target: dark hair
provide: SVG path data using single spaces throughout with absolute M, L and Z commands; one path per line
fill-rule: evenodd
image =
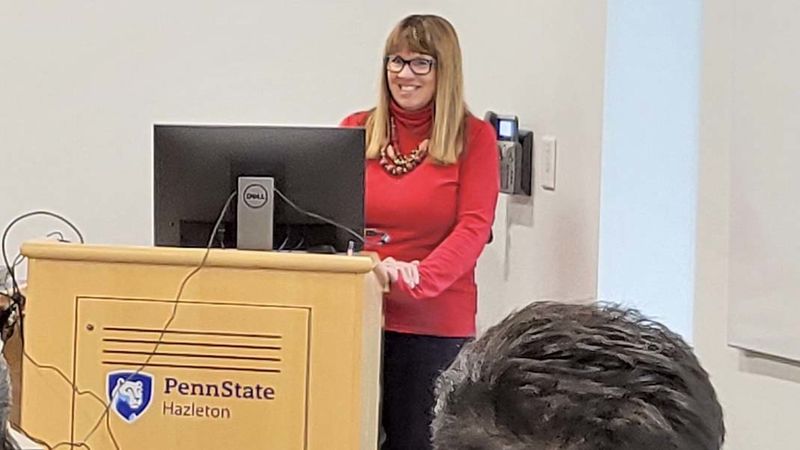
M 584 305 L 538 302 L 512 314 L 475 341 L 467 345 L 437 383 L 437 403 L 433 429 L 433 443 L 436 450 L 511 450 L 526 449 L 559 450 L 719 450 L 724 440 L 724 427 L 721 408 L 708 377 L 690 348 L 681 338 L 661 324 L 647 319 L 635 310 L 600 304 Z

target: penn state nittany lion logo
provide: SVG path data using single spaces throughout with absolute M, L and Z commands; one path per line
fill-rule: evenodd
M 138 373 L 129 371 L 116 371 L 108 373 L 107 378 L 107 390 L 108 399 L 111 404 L 111 409 L 117 413 L 122 419 L 129 423 L 133 422 L 140 417 L 146 411 L 150 404 L 153 394 L 153 379 L 152 375 L 141 372 Z

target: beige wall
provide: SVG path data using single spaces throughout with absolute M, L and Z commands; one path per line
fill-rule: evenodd
M 513 307 L 541 298 L 584 299 L 594 297 L 596 289 L 598 213 L 606 2 L 581 0 L 407 1 L 203 2 L 186 1 L 94 2 L 79 0 L 68 2 L 6 2 L 0 15 L 0 44 L 3 56 L 0 77 L 0 150 L 4 156 L 0 224 L 25 211 L 41 207 L 65 213 L 78 224 L 91 243 L 151 243 L 151 124 L 157 122 L 335 124 L 349 112 L 372 106 L 382 42 L 392 25 L 409 12 L 442 13 L 455 24 L 463 44 L 468 102 L 479 117 L 488 109 L 519 115 L 523 125 L 537 132 L 558 137 L 559 155 L 556 192 L 536 190 L 533 200 L 500 201 L 494 244 L 488 248 L 479 268 L 481 325 L 494 322 Z M 48 221 L 31 221 L 11 236 L 10 249 L 22 238 L 36 236 L 57 227 Z
M 797 126 L 797 122 L 790 124 L 772 120 L 776 117 L 797 117 L 800 106 L 790 98 L 798 92 L 797 78 L 784 85 L 763 85 L 763 79 L 781 79 L 783 72 L 796 70 L 800 33 L 794 25 L 800 18 L 800 11 L 793 0 L 773 0 L 767 3 L 750 0 L 707 0 L 705 4 L 700 133 L 699 186 L 695 318 L 695 343 L 701 358 L 711 375 L 723 404 L 729 431 L 727 450 L 788 450 L 798 448 L 796 434 L 800 416 L 800 367 L 745 354 L 728 346 L 728 315 L 731 292 L 730 266 L 749 255 L 732 254 L 731 231 L 730 214 L 733 209 L 746 208 L 745 199 L 732 195 L 732 186 L 739 178 L 734 170 L 747 148 L 741 147 L 753 137 L 745 133 L 749 129 L 772 130 L 758 146 L 749 149 L 763 154 L 762 164 L 775 166 L 798 149 L 798 140 L 786 139 Z M 795 208 L 787 205 L 796 201 L 796 192 L 773 192 L 788 201 L 784 214 L 785 219 L 797 214 Z M 754 63 L 765 77 L 742 77 L 743 66 L 749 74 Z M 765 94 L 772 100 L 766 104 L 753 98 L 743 97 L 743 92 L 758 96 Z M 787 92 L 788 96 L 771 96 L 775 89 Z M 758 185 L 750 185 L 753 190 L 767 189 Z M 736 127 L 743 121 L 749 123 L 749 127 Z M 757 64 L 762 57 L 768 64 Z M 771 41 L 776 45 L 763 45 Z

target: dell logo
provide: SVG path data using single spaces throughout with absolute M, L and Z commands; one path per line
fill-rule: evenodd
M 244 203 L 249 207 L 254 209 L 261 208 L 269 202 L 269 196 L 267 190 L 263 186 L 256 184 L 251 184 L 246 187 L 243 194 Z

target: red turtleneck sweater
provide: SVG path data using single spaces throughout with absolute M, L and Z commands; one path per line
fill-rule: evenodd
M 385 299 L 385 330 L 433 336 L 466 337 L 475 335 L 475 316 L 477 308 L 477 291 L 474 276 L 476 262 L 489 238 L 499 189 L 499 165 L 495 134 L 491 125 L 470 115 L 466 120 L 466 147 L 458 162 L 452 165 L 440 165 L 427 158 L 411 172 L 400 176 L 389 175 L 376 160 L 368 160 L 366 166 L 366 191 L 365 196 L 366 226 L 387 234 L 391 240 L 384 245 L 377 245 L 377 239 L 367 239 L 366 250 L 377 252 L 383 258 L 390 256 L 402 261 L 419 260 L 420 284 L 412 289 L 400 280 L 394 284 Z M 396 123 L 400 154 L 407 154 L 422 141 L 430 136 L 433 118 L 432 106 L 412 113 L 392 104 L 391 111 Z M 342 126 L 364 126 L 369 113 L 361 112 L 349 116 L 342 122 Z

